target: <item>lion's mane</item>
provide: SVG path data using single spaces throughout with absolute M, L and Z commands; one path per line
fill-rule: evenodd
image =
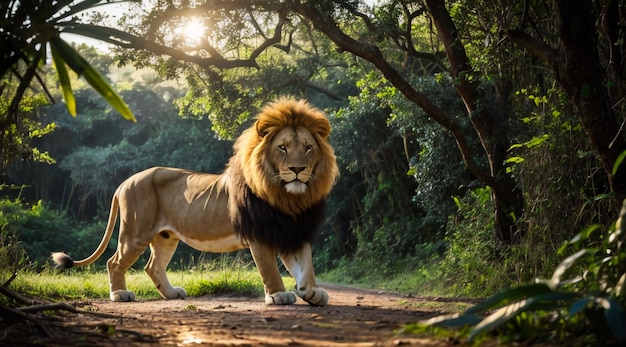
M 324 113 L 301 100 L 283 98 L 264 107 L 258 115 L 255 125 L 244 131 L 234 144 L 234 153 L 229 162 L 227 172 L 228 177 L 229 203 L 230 216 L 235 230 L 244 240 L 257 241 L 276 248 L 279 252 L 284 253 L 300 249 L 304 243 L 310 243 L 321 226 L 324 220 L 325 199 L 330 192 L 339 174 L 333 149 L 327 140 L 331 130 L 329 122 Z M 273 137 L 285 127 L 306 128 L 315 139 L 319 149 L 319 153 L 312 176 L 304 193 L 300 194 L 287 194 L 282 184 L 271 179 L 275 172 L 268 154 Z

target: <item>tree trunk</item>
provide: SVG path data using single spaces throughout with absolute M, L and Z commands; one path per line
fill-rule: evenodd
M 559 11 L 558 16 L 560 23 L 559 38 L 560 44 L 558 48 L 553 48 L 539 39 L 534 38 L 522 31 L 512 30 L 507 34 L 511 41 L 530 52 L 548 64 L 551 68 L 557 81 L 571 101 L 591 144 L 597 152 L 611 189 L 622 200 L 626 195 L 626 164 L 622 164 L 614 176 L 611 172 L 618 157 L 626 148 L 626 143 L 620 129 L 607 86 L 608 81 L 600 59 L 597 43 L 596 19 L 593 15 L 592 1 L 587 0 L 556 0 Z M 611 47 L 616 42 L 608 42 Z
M 593 10 L 590 0 L 558 0 L 558 4 L 561 23 L 560 38 L 562 52 L 565 64 L 557 78 L 572 101 L 593 147 L 597 150 L 600 160 L 608 178 L 611 189 L 622 198 L 626 193 L 626 169 L 624 165 L 613 177 L 612 170 L 615 162 L 622 151 L 626 149 L 623 135 L 618 133 L 619 125 L 616 121 L 616 116 L 613 111 L 608 91 L 603 79 L 604 73 L 601 66 L 597 47 L 595 23 L 596 19 L 592 16 Z
M 458 32 L 443 0 L 425 0 L 427 9 L 445 47 L 452 75 L 456 82 L 456 89 L 466 107 L 471 123 L 478 135 L 489 162 L 491 176 L 494 181 L 489 184 L 492 189 L 495 208 L 496 231 L 500 242 L 507 244 L 514 243 L 518 237 L 523 236 L 515 222 L 522 215 L 524 208 L 524 197 L 516 181 L 506 169 L 505 162 L 510 143 L 508 127 L 509 117 L 508 109 L 504 108 L 500 113 L 484 105 L 487 101 L 484 95 L 479 92 L 477 82 L 478 78 L 471 78 L 474 71 L 466 54 L 464 46 L 458 37 Z

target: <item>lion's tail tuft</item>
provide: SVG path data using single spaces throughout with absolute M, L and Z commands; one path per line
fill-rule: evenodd
M 66 269 L 70 268 L 74 266 L 74 261 L 71 257 L 66 254 L 62 252 L 54 252 L 50 255 L 57 268 L 61 268 Z

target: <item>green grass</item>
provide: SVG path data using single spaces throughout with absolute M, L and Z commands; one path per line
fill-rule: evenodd
M 49 299 L 62 300 L 109 299 L 109 293 L 108 276 L 106 271 L 98 271 L 87 269 L 74 269 L 64 272 L 48 270 L 39 273 L 29 272 L 21 272 L 10 285 L 11 289 L 20 293 Z M 189 270 L 168 272 L 168 276 L 172 285 L 185 288 L 189 296 L 218 295 L 236 295 L 252 297 L 259 297 L 263 295 L 263 283 L 255 267 L 236 267 L 230 269 L 214 270 Z M 150 278 L 144 271 L 132 270 L 127 273 L 127 281 L 128 289 L 134 291 L 138 300 L 161 298 Z M 295 284 L 293 278 L 284 276 L 285 288 L 293 288 Z M 9 278 L 1 274 L 0 278 Z
M 440 274 L 441 270 L 432 264 L 423 264 L 419 266 L 398 271 L 391 276 L 385 275 L 380 272 L 366 270 L 357 262 L 348 262 L 330 271 L 317 275 L 322 280 L 328 282 L 351 285 L 357 287 L 370 288 L 390 291 L 407 294 L 414 294 L 422 296 L 459 296 L 459 293 L 454 291 L 449 285 L 442 280 Z

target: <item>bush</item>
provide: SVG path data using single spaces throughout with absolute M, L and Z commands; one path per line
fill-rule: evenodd
M 452 292 L 468 296 L 483 296 L 496 290 L 501 289 L 503 284 L 510 283 L 510 279 L 503 278 L 502 274 L 507 274 L 506 270 L 502 268 L 502 264 L 496 256 L 494 234 L 495 224 L 493 216 L 493 205 L 491 201 L 491 190 L 487 188 L 480 188 L 469 192 L 464 199 L 454 198 L 458 208 L 457 213 L 449 218 L 445 240 L 447 247 L 446 254 L 441 265 L 441 270 Z
M 5 240 L 11 240 L 10 245 L 2 246 L 5 251 L 18 244 L 23 248 L 25 257 L 21 262 L 27 262 L 40 267 L 47 263 L 50 252 L 61 250 L 78 242 L 72 242 L 78 229 L 74 222 L 62 213 L 48 208 L 41 200 L 33 205 L 24 204 L 20 201 L 3 198 L 0 202 L 0 226 Z M 93 243 L 97 244 L 100 240 L 92 240 L 85 238 L 75 246 L 79 247 L 90 247 Z
M 549 280 L 543 280 L 505 290 L 470 308 L 461 315 L 439 317 L 427 323 L 439 326 L 456 327 L 469 325 L 474 327 L 469 334 L 469 339 L 474 340 L 488 333 L 497 332 L 505 341 L 555 340 L 573 345 L 623 346 L 626 341 L 626 252 L 626 199 L 617 222 L 605 232 L 598 234 L 602 227 L 598 225 L 588 227 L 559 249 L 559 255 L 565 257 L 555 269 Z
M 17 212 L 21 210 L 21 204 L 7 200 L 0 200 L 0 268 L 2 272 L 6 271 L 8 273 L 0 273 L 0 276 L 10 275 L 25 266 L 27 262 L 27 255 L 22 245 L 17 236 L 16 223 L 19 216 Z

